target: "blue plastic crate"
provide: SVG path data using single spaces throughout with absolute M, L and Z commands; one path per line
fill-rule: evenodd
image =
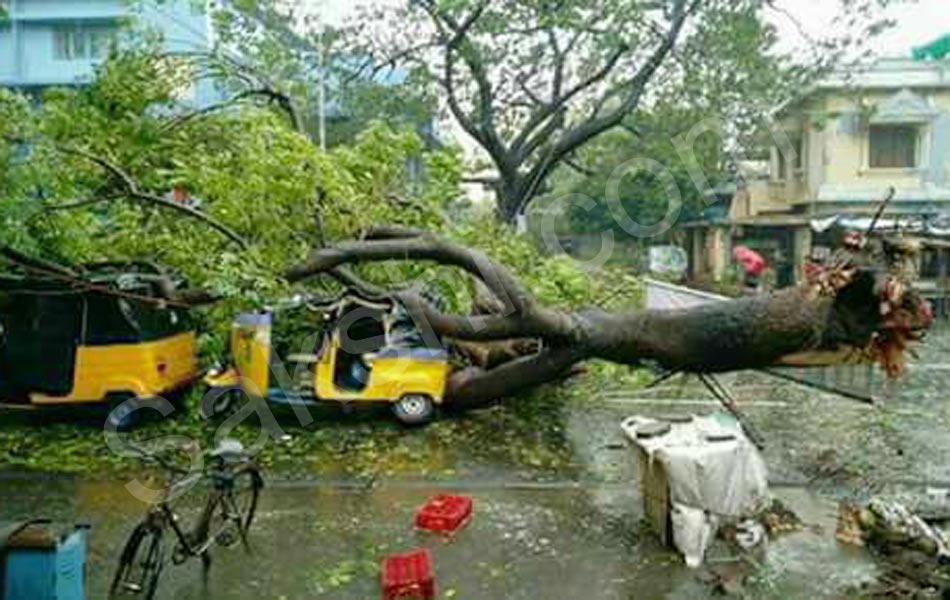
M 0 566 L 4 567 L 0 600 L 84 600 L 84 568 L 86 556 L 87 526 L 76 526 L 64 532 L 57 532 L 46 522 L 34 522 L 14 532 L 8 540 L 0 540 L 0 546 L 5 546 L 5 556 L 0 556 Z

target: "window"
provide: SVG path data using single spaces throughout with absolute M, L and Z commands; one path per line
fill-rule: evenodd
M 870 168 L 913 168 L 917 166 L 918 128 L 912 125 L 871 125 L 870 130 L 870 143 L 869 164 Z
M 803 140 L 798 138 L 790 140 L 791 145 L 788 149 L 781 146 L 777 146 L 777 179 L 784 182 L 788 177 L 787 162 L 788 158 L 786 155 L 789 149 L 794 152 L 793 163 L 793 170 L 800 171 L 803 167 L 804 163 L 803 156 Z
M 944 278 L 950 275 L 947 271 L 949 251 L 943 248 L 924 247 L 920 256 L 920 262 L 919 275 L 921 279 L 931 280 Z
M 54 46 L 53 55 L 56 60 L 71 60 L 104 58 L 108 53 L 110 45 L 114 39 L 115 29 L 107 26 L 81 26 L 77 25 L 59 27 L 54 32 Z

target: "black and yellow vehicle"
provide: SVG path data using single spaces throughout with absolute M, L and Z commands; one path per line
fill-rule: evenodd
M 108 420 L 118 428 L 127 428 L 133 423 L 136 404 L 127 400 L 170 395 L 188 386 L 200 378 L 195 335 L 185 310 L 173 308 L 156 297 L 154 282 L 133 274 L 119 274 L 104 268 L 103 272 L 86 276 L 81 284 L 52 277 L 0 276 L 0 404 L 5 408 L 34 409 L 57 406 L 103 405 L 110 408 Z
M 275 311 L 240 314 L 233 323 L 230 342 L 233 367 L 212 372 L 205 380 L 212 389 L 203 406 L 205 416 L 219 415 L 233 408 L 235 400 L 243 396 L 263 398 L 272 403 L 314 405 L 324 401 L 349 405 L 384 403 L 390 405 L 396 418 L 405 425 L 421 425 L 432 419 L 437 406 L 442 405 L 446 381 L 450 370 L 448 353 L 442 347 L 428 347 L 400 306 L 384 302 L 373 302 L 349 296 L 329 305 L 309 306 L 320 314 L 325 326 L 303 339 L 293 353 L 291 348 L 275 349 L 274 333 Z

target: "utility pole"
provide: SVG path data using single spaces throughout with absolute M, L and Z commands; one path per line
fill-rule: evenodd
M 318 118 L 319 124 L 319 142 L 321 151 L 326 151 L 326 117 L 325 113 L 326 91 L 326 79 L 324 39 L 324 34 L 322 21 L 319 37 L 319 53 L 318 57 L 319 69 L 318 98 L 318 106 L 319 114 Z
M 318 88 L 318 118 L 319 140 L 321 151 L 326 151 L 326 93 L 325 36 L 324 2 L 320 1 L 318 5 L 318 25 L 319 29 L 318 36 L 318 67 L 319 71 Z

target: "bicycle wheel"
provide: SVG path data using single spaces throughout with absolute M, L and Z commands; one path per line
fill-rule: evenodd
M 208 526 L 208 531 L 218 545 L 228 547 L 239 541 L 249 550 L 247 534 L 254 517 L 260 490 L 264 484 L 256 466 L 246 465 L 237 468 L 231 473 L 232 483 L 230 488 L 215 501 L 215 505 L 210 511 L 210 520 Z
M 230 493 L 239 516 L 241 529 L 246 533 L 249 529 L 253 521 L 261 488 L 263 487 L 263 480 L 257 467 L 252 465 L 245 465 L 237 469 L 234 474 L 234 485 Z
M 164 563 L 164 552 L 161 542 L 162 530 L 147 526 L 143 523 L 138 525 L 130 536 L 121 554 L 118 568 L 111 585 L 109 595 L 109 599 L 132 598 L 140 598 L 146 600 L 152 600 L 157 589 L 158 582 Z

